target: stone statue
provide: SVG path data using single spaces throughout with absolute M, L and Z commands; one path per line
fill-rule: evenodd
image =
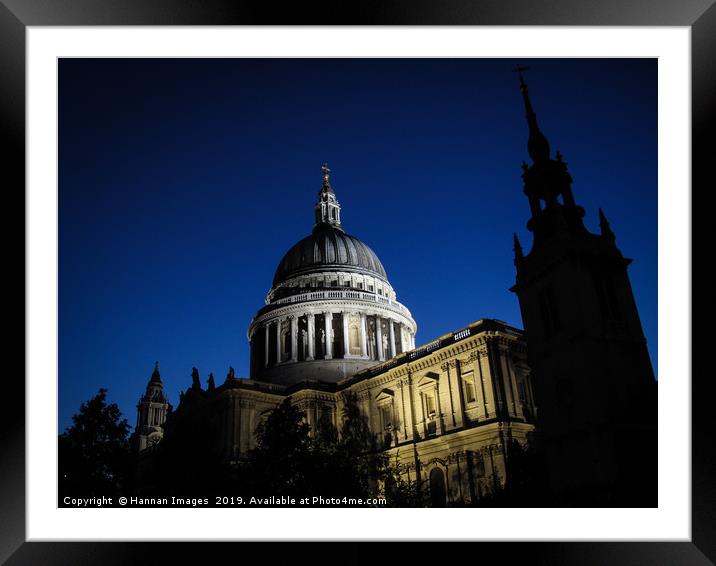
M 304 359 L 307 357 L 308 345 L 307 341 L 308 335 L 307 331 L 303 328 L 301 331 L 301 338 L 302 336 L 301 344 L 301 348 L 303 355 Z
M 200 379 L 198 369 L 195 367 L 193 367 L 191 377 L 192 375 L 192 388 L 195 389 L 201 389 Z

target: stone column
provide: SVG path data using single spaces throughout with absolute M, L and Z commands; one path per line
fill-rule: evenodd
M 307 362 L 313 360 L 315 356 L 315 340 L 314 336 L 315 332 L 315 314 L 307 314 L 307 323 L 308 345 L 308 353 L 306 358 Z
M 389 338 L 390 358 L 395 357 L 396 354 L 395 337 L 393 322 L 391 319 L 388 319 L 389 329 Z
M 297 316 L 290 316 L 290 325 L 291 347 L 291 361 L 295 363 L 298 359 L 297 334 L 298 324 L 298 320 Z
M 281 334 L 282 320 L 280 317 L 276 322 L 276 362 L 277 364 L 281 363 Z
M 265 334 L 264 347 L 265 345 L 264 360 L 264 367 L 268 367 L 269 363 L 270 340 L 269 335 L 270 325 L 268 322 L 264 327 Z
M 480 379 L 483 393 L 484 407 L 485 418 L 490 418 L 496 416 L 496 407 L 494 390 L 490 367 L 487 357 L 487 348 L 483 346 L 476 354 L 475 362 L 476 372 Z
M 363 358 L 367 358 L 367 325 L 365 312 L 360 314 L 361 320 L 361 355 Z
M 439 382 L 435 389 L 436 407 L 436 414 L 437 434 L 441 436 L 444 432 L 444 427 L 442 407 L 441 398 L 441 392 Z
M 382 343 L 382 333 L 381 322 L 380 317 L 376 316 L 376 341 L 378 357 L 378 360 L 381 361 L 385 360 Z
M 402 440 L 410 440 L 413 436 L 413 425 L 411 413 L 410 401 L 409 397 L 410 393 L 408 379 L 404 378 L 399 381 L 399 395 L 401 407 L 400 415 L 401 417 Z
M 332 320 L 333 314 L 330 312 L 324 312 L 325 328 L 325 359 L 332 359 L 333 355 L 332 340 Z
M 348 324 L 348 315 L 347 311 L 342 313 L 343 332 L 344 358 L 348 358 L 351 357 L 349 347 Z
M 523 418 L 524 414 L 522 404 L 519 397 L 519 391 L 515 374 L 511 359 L 507 349 L 502 349 L 501 354 L 503 373 L 509 381 L 511 395 L 514 413 L 518 418 Z
M 463 415 L 464 407 L 463 388 L 460 362 L 456 360 L 451 360 L 448 364 L 448 379 L 451 395 L 451 402 L 453 410 L 453 423 L 455 427 L 463 427 Z

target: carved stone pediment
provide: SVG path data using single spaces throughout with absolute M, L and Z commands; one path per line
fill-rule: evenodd
M 382 389 L 376 396 L 375 398 L 377 402 L 392 400 L 394 397 L 394 393 L 392 390 L 386 389 Z
M 425 373 L 422 377 L 418 379 L 417 384 L 418 387 L 429 385 L 435 385 L 439 380 L 440 376 L 438 373 L 431 371 Z

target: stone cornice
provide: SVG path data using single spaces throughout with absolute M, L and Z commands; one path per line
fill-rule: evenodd
M 521 357 L 526 350 L 523 336 L 520 331 L 507 326 L 502 326 L 506 331 L 490 328 L 491 325 L 503 325 L 498 321 L 482 320 L 470 325 L 467 329 L 478 328 L 485 323 L 489 328 L 467 337 L 461 337 L 464 330 L 451 334 L 446 335 L 432 342 L 410 351 L 404 353 L 381 364 L 359 373 L 343 382 L 339 383 L 339 387 L 350 388 L 358 382 L 373 380 L 384 373 L 392 378 L 429 369 L 451 360 L 465 353 L 469 353 L 468 361 L 474 361 L 487 355 L 488 347 L 494 345 L 498 347 L 505 348 Z M 410 360 L 411 356 L 425 351 L 433 345 L 448 341 L 447 344 L 414 360 Z M 451 336 L 457 341 L 449 343 Z
M 336 394 L 332 392 L 328 392 L 309 389 L 305 389 L 289 395 L 291 398 L 297 402 L 314 401 L 318 401 L 335 402 L 336 398 Z
M 271 393 L 242 388 L 234 388 L 225 390 L 219 393 L 217 399 L 227 398 L 238 399 L 240 403 L 240 406 L 246 408 L 249 403 L 263 403 L 273 405 L 279 405 L 286 396 L 284 393 Z

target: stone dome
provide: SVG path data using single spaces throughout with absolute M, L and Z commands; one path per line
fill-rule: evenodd
M 312 234 L 304 238 L 289 249 L 280 262 L 276 270 L 273 280 L 274 288 L 290 278 L 319 270 L 323 272 L 330 271 L 355 272 L 375 276 L 387 282 L 386 272 L 381 262 L 373 250 L 358 238 L 347 234 L 340 228 L 326 224 L 319 224 L 314 230 Z

